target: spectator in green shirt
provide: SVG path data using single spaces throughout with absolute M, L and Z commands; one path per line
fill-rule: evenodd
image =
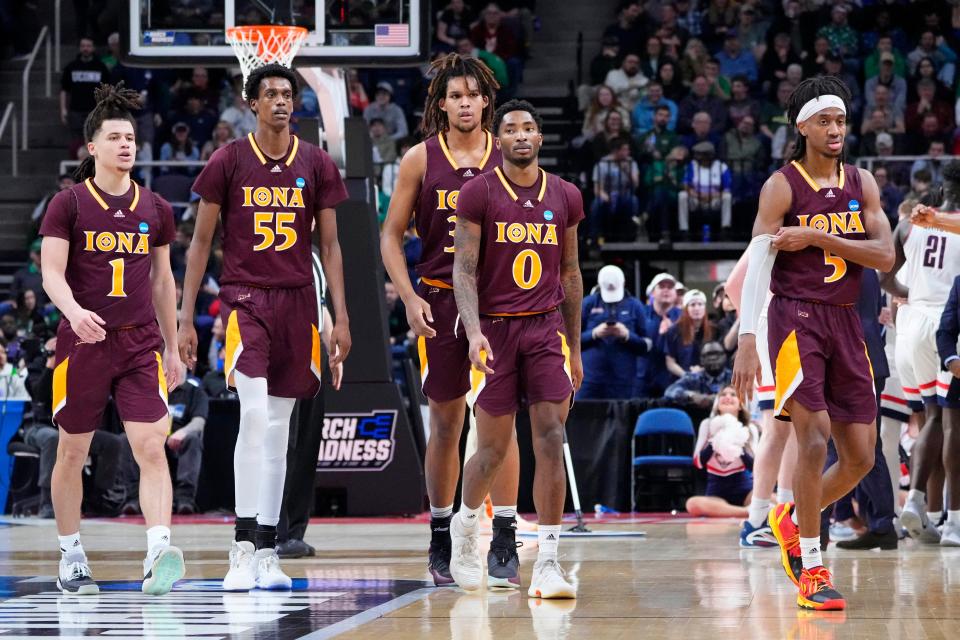
M 675 132 L 668 129 L 671 112 L 665 104 L 656 108 L 653 121 L 653 128 L 640 138 L 640 159 L 645 162 L 660 160 L 664 160 L 671 150 L 679 143 L 679 139 Z
M 648 213 L 648 234 L 652 241 L 668 241 L 672 231 L 677 229 L 676 211 L 678 194 L 682 188 L 685 166 L 687 162 L 688 154 L 686 147 L 679 145 L 673 147 L 665 157 L 653 160 L 646 166 L 643 178 L 644 192 L 647 197 L 646 209 Z
M 826 38 L 832 51 L 845 59 L 856 57 L 858 53 L 859 35 L 848 23 L 848 8 L 841 4 L 835 4 L 831 11 L 831 23 L 822 27 L 818 30 L 817 35 Z
M 893 75 L 902 78 L 906 78 L 907 74 L 907 66 L 906 59 L 902 53 L 893 47 L 893 39 L 888 35 L 881 35 L 878 39 L 875 50 L 867 57 L 864 63 L 864 77 L 868 80 L 880 74 L 881 55 L 890 53 L 893 57 Z

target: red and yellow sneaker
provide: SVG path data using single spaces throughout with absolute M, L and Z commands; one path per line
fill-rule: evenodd
M 832 575 L 823 565 L 809 570 L 803 569 L 801 573 L 797 603 L 802 608 L 820 611 L 835 611 L 845 609 L 845 601 L 842 595 L 837 592 L 832 584 Z
M 793 521 L 791 516 L 795 506 L 791 501 L 787 503 L 778 504 L 771 508 L 768 515 L 768 523 L 780 547 L 782 565 L 787 575 L 795 585 L 799 586 L 802 567 L 801 549 L 799 543 L 799 528 Z

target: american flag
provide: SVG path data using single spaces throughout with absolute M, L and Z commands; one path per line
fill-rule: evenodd
M 379 24 L 375 26 L 375 46 L 409 46 L 409 24 Z

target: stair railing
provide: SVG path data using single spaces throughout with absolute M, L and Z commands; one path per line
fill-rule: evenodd
M 30 73 L 34 62 L 38 56 L 41 45 L 45 43 L 45 94 L 47 98 L 51 97 L 51 78 L 52 44 L 48 27 L 44 25 L 40 32 L 25 65 L 22 75 L 22 150 L 28 150 L 29 146 L 28 136 L 29 92 Z
M 0 140 L 2 140 L 8 123 L 12 120 L 11 132 L 12 136 L 11 145 L 12 176 L 16 177 L 18 174 L 18 142 L 17 119 L 14 102 L 10 101 L 7 104 L 0 120 Z

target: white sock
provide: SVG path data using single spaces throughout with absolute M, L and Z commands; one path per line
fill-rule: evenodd
M 272 396 L 267 397 L 268 423 L 261 454 L 262 459 L 260 469 L 259 493 L 257 501 L 257 524 L 277 527 L 280 515 L 286 474 L 286 464 L 291 415 L 295 404 L 295 399 Z
M 776 499 L 777 503 L 781 504 L 789 502 L 794 502 L 794 494 L 792 489 L 780 488 L 778 486 L 776 493 Z
M 451 503 L 450 505 L 443 507 L 436 507 L 431 504 L 430 507 L 431 519 L 442 519 L 451 517 L 453 513 L 453 504 Z
M 820 538 L 816 537 L 808 538 L 800 537 L 799 542 L 801 550 L 803 568 L 809 570 L 823 565 L 820 547 Z
M 757 528 L 763 525 L 766 520 L 771 504 L 771 500 L 752 497 L 748 510 L 748 520 L 752 527 Z
M 942 512 L 926 512 L 927 517 L 930 522 L 935 527 L 939 522 L 942 516 Z
M 921 506 L 926 504 L 926 499 L 925 493 L 926 492 L 914 489 L 910 489 L 906 501 L 913 504 Z
M 267 382 L 265 378 L 251 378 L 235 370 L 234 379 L 240 403 L 240 419 L 239 432 L 234 454 L 235 502 L 235 511 L 238 518 L 256 518 L 257 512 L 264 442 L 268 425 Z
M 798 517 L 798 511 L 796 507 L 794 507 L 791 514 L 791 519 L 794 524 L 798 526 L 799 526 Z
M 147 549 L 148 555 L 158 546 L 169 546 L 171 537 L 171 532 L 169 528 L 165 526 L 158 525 L 148 529 L 146 533 L 147 537 Z
M 493 513 L 495 518 L 502 518 L 515 519 L 517 514 L 517 505 L 512 505 L 508 506 L 493 506 Z
M 960 525 L 960 510 L 948 510 L 947 514 L 947 522 L 956 525 Z
M 561 533 L 561 525 L 539 525 L 537 529 L 538 531 L 538 560 L 551 559 L 556 561 L 559 541 Z
M 85 553 L 80 540 L 80 532 L 63 536 L 58 536 L 60 550 L 65 558 L 71 558 L 76 561 L 86 558 Z
M 462 503 L 458 512 L 458 516 L 463 527 L 470 534 L 474 534 L 478 528 L 480 515 L 484 507 L 483 503 L 476 508 L 470 508 L 464 503 Z

